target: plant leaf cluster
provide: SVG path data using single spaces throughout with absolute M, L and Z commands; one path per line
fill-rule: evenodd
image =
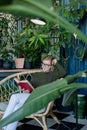
M 83 83 L 75 83 L 76 80 L 81 77 L 87 77 L 87 71 L 82 71 L 80 72 L 79 72 L 73 75 L 69 75 L 62 79 L 59 79 L 53 82 L 46 85 L 44 85 L 35 89 L 31 94 L 22 107 L 17 110 L 4 119 L 3 118 L 0 122 L 0 127 L 4 127 L 3 126 L 8 124 L 17 120 L 20 120 L 27 116 L 28 116 L 45 107 L 48 103 L 49 102 L 56 99 L 57 98 L 59 98 L 63 93 L 68 92 L 69 92 L 68 97 L 67 94 L 65 100 L 63 104 L 66 105 L 72 102 L 72 101 L 74 97 L 73 98 L 74 91 L 75 93 L 77 89 L 82 88 L 87 88 L 87 84 Z M 32 109 L 29 109 L 30 108 Z

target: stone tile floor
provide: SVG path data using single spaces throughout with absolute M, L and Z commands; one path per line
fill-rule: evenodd
M 78 125 L 76 125 L 76 118 L 74 118 L 74 116 L 72 112 L 67 113 L 69 112 L 62 112 L 54 111 L 54 112 L 58 118 L 60 121 L 61 119 L 61 124 L 59 125 L 49 116 L 48 118 L 47 116 L 47 121 L 49 130 L 87 130 L 87 119 L 78 119 Z M 27 129 L 32 130 L 38 129 L 36 130 L 42 130 L 41 126 L 34 120 L 27 119 L 23 119 L 25 120 L 22 120 L 19 124 L 17 128 L 17 130 L 26 130 L 24 129 L 29 130 Z

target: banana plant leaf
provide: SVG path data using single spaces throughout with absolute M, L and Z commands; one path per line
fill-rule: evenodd
M 59 13 L 55 11 L 55 10 L 52 3 L 54 1 L 52 0 L 48 0 L 50 1 L 44 0 L 45 1 L 41 0 L 8 0 L 8 4 L 6 0 L 1 1 L 3 0 L 1 0 L 0 3 L 0 10 L 3 11 L 12 13 L 18 15 L 25 16 L 30 17 L 28 16 L 33 16 L 40 17 L 54 23 L 59 25 L 64 28 L 68 30 L 69 32 L 77 34 L 78 38 L 80 39 L 87 44 L 87 37 L 78 29 L 67 21 L 66 19 L 59 15 Z M 85 2 L 84 4 L 86 4 Z
M 46 85 L 44 85 L 40 87 L 39 87 L 32 92 L 30 96 L 21 108 L 20 108 L 16 111 L 0 121 L 0 128 L 1 128 L 6 125 L 17 120 L 19 121 L 20 120 L 27 116 L 31 115 L 31 114 L 36 112 L 42 108 L 44 108 L 50 101 L 55 100 L 55 99 L 60 97 L 63 93 L 74 90 L 73 92 L 75 92 L 78 88 L 87 88 L 87 84 L 83 83 L 75 83 L 75 80 L 81 77 L 87 77 L 87 71 L 82 71 L 80 72 L 79 72 L 73 75 L 69 75 L 64 78 L 59 80 L 59 79 L 53 82 Z M 68 96 L 66 100 L 65 101 L 65 102 L 69 102 L 68 101 L 73 94 L 72 92 L 71 96 Z

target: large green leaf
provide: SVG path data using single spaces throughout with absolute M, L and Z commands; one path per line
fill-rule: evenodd
M 76 33 L 77 34 L 79 39 L 80 39 L 86 43 L 87 43 L 87 37 L 79 30 L 74 26 L 71 24 L 65 19 L 60 16 L 59 15 L 57 12 L 56 13 L 54 9 L 53 11 L 53 5 L 51 4 L 47 4 L 51 6 L 46 6 L 47 0 L 45 0 L 43 3 L 43 0 L 39 1 L 39 0 L 34 1 L 36 0 L 13 0 L 13 3 L 6 6 L 0 6 L 0 10 L 6 11 L 17 14 L 18 16 L 18 14 L 21 15 L 28 16 L 29 18 L 29 15 L 33 16 L 37 16 L 45 19 L 50 21 L 51 22 L 52 22 L 59 25 L 64 28 L 68 30 L 68 31 L 72 33 Z M 48 2 L 51 3 L 52 3 L 51 0 Z
M 86 86 L 87 84 L 81 83 L 73 83 L 71 84 L 67 87 L 60 90 L 62 94 L 63 92 L 64 94 L 62 104 L 64 106 L 70 105 L 75 97 L 77 93 L 77 88 L 87 88 Z M 70 91 L 67 91 L 68 90 Z
M 78 73 L 74 75 L 70 75 L 61 80 L 62 79 L 58 80 L 57 80 L 53 82 L 46 85 L 44 85 L 34 90 L 23 106 L 19 109 L 4 119 L 3 118 L 0 122 L 0 127 L 4 127 L 3 126 L 8 124 L 17 120 L 21 120 L 22 119 L 26 116 L 31 115 L 33 113 L 34 113 L 40 109 L 46 106 L 48 103 L 49 102 L 56 99 L 57 98 L 61 96 L 61 94 L 62 94 L 67 91 L 71 89 L 71 90 L 75 89 L 73 90 L 80 88 L 87 88 L 87 84 L 73 83 L 77 78 L 82 77 L 87 77 L 87 71 L 83 71 L 85 72 L 78 72 Z M 70 95 L 68 99 L 67 97 L 67 100 L 65 100 L 66 103 L 69 98 L 70 98 Z

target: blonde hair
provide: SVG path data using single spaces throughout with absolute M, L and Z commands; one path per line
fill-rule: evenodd
M 45 60 L 49 60 L 51 64 L 51 65 L 55 66 L 57 62 L 57 59 L 50 55 L 47 56 L 42 59 Z

